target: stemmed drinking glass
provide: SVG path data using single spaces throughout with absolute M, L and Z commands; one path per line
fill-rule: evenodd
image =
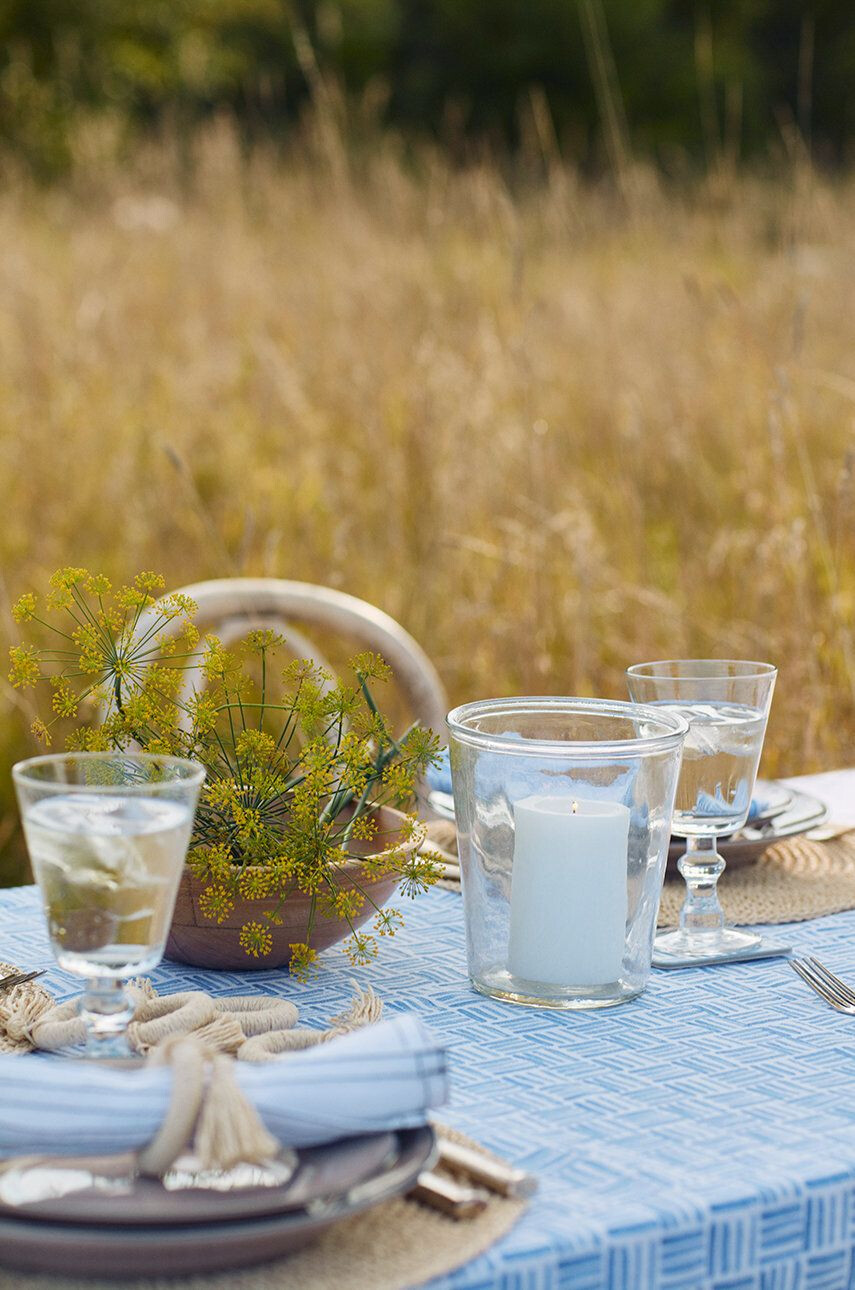
M 677 930 L 658 934 L 655 941 L 656 957 L 702 962 L 724 958 L 752 957 L 781 951 L 754 934 L 726 926 L 717 891 L 717 882 L 726 865 L 715 844 L 719 838 L 737 832 L 747 821 L 777 673 L 772 664 L 737 660 L 673 660 L 638 664 L 626 670 L 630 696 L 634 702 L 667 707 L 689 720 L 671 830 L 686 840 L 686 852 L 677 865 L 688 887 Z
M 61 967 L 85 979 L 85 990 L 79 1006 L 87 1030 L 87 1055 L 98 1057 L 128 1056 L 127 1027 L 132 1015 L 122 981 L 153 969 L 162 957 L 193 822 L 197 800 L 205 772 L 197 762 L 166 756 L 112 752 L 63 754 L 31 758 L 12 767 L 33 874 L 39 886 L 53 952 Z

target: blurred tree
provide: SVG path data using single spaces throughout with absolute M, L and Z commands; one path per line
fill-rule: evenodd
M 561 144 L 575 156 L 590 162 L 622 145 L 663 160 L 743 155 L 783 139 L 789 149 L 811 141 L 822 158 L 841 160 L 855 132 L 855 32 L 849 0 L 696 0 L 524 0 L 196 0 L 0 0 L 0 137 L 48 174 L 70 163 L 75 127 L 84 114 L 111 112 L 122 122 L 146 126 L 167 119 L 187 127 L 213 110 L 231 110 L 250 134 L 287 128 L 309 92 L 310 62 L 357 94 L 382 84 L 388 119 L 456 141 L 485 135 L 513 142 L 518 136 L 521 106 L 535 86 L 543 91 Z

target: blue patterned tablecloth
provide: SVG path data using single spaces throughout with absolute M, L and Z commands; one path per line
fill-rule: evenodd
M 648 991 L 632 1004 L 596 1013 L 564 1014 L 515 1008 L 473 994 L 466 979 L 460 897 L 436 890 L 409 908 L 407 925 L 385 949 L 380 962 L 358 975 L 377 989 L 390 1012 L 413 1009 L 450 1044 L 455 1097 L 442 1118 L 539 1175 L 541 1190 L 515 1230 L 482 1257 L 432 1285 L 432 1290 L 838 1290 L 855 1286 L 855 1020 L 835 1013 L 809 992 L 783 960 L 654 974 Z M 221 996 L 246 991 L 248 985 L 294 999 L 309 1023 L 326 1021 L 349 1000 L 351 970 L 338 950 L 323 955 L 323 970 L 312 984 L 302 988 L 282 972 L 208 973 L 164 963 L 153 976 L 161 993 L 197 987 Z M 0 892 L 0 957 L 26 968 L 51 964 L 34 888 Z M 855 912 L 780 929 L 794 944 L 855 981 Z M 54 966 L 45 982 L 59 998 L 77 987 Z

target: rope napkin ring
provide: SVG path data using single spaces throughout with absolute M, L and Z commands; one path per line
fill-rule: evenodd
M 255 1108 L 239 1087 L 234 1077 L 234 1063 L 228 1056 L 212 1052 L 198 1035 L 173 1034 L 158 1045 L 149 1060 L 153 1065 L 170 1065 L 173 1073 L 171 1100 L 166 1115 L 155 1136 L 136 1157 L 139 1173 L 149 1176 L 162 1176 L 192 1141 L 193 1151 L 204 1169 L 227 1170 L 239 1163 L 261 1164 L 279 1154 L 279 1144 L 264 1126 Z
M 309 1048 L 381 1019 L 383 1005 L 369 986 L 365 991 L 353 982 L 354 996 L 348 1010 L 332 1019 L 331 1027 L 322 1031 L 297 1026 L 298 1011 L 294 1003 L 271 996 L 238 996 L 215 999 L 200 990 L 160 996 L 149 980 L 138 978 L 128 984 L 128 995 L 135 1012 L 127 1032 L 132 1049 L 145 1057 L 175 1035 L 194 1035 L 212 1051 L 229 1054 L 243 1061 L 265 1061 L 282 1053 Z M 13 987 L 0 1001 L 0 1052 L 56 1051 L 85 1042 L 85 1026 L 77 1011 L 76 999 L 57 1005 L 44 986 L 34 981 Z M 0 974 L 7 966 L 0 963 Z

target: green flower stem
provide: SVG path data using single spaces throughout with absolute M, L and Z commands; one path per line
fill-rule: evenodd
M 79 651 L 77 648 L 72 635 L 63 631 L 55 625 L 50 623 L 34 614 L 32 614 L 29 620 L 38 623 L 47 630 L 52 633 L 60 636 L 69 641 L 75 646 L 74 653 L 79 655 Z
M 101 638 L 108 646 L 112 647 L 114 643 L 112 638 L 102 624 L 92 612 L 85 598 L 79 591 L 77 587 L 73 585 L 68 589 L 84 615 L 89 621 Z

